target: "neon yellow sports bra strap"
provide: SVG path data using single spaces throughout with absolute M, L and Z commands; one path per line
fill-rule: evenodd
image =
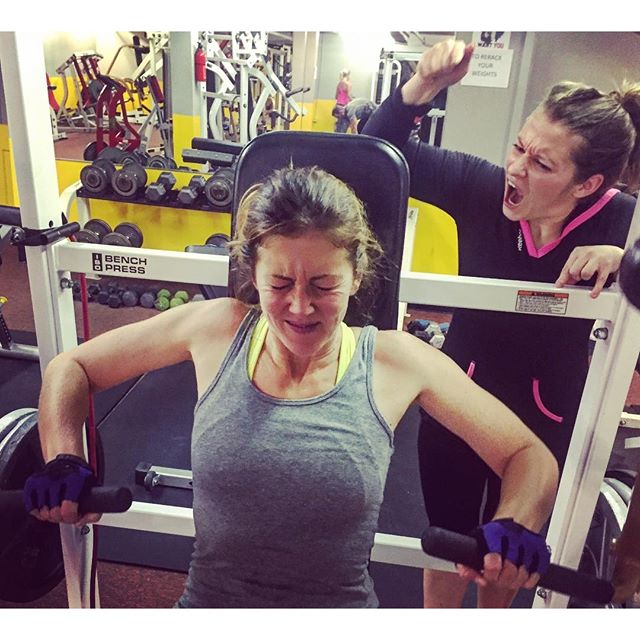
M 268 328 L 268 324 L 264 315 L 261 315 L 254 328 L 251 336 L 247 361 L 247 368 L 249 380 L 252 380 L 257 363 L 265 341 Z
M 268 329 L 268 324 L 264 315 L 261 315 L 254 328 L 251 336 L 247 361 L 247 370 L 249 379 L 252 380 L 257 363 L 265 341 Z M 343 322 L 341 326 L 342 335 L 336 379 L 336 385 L 344 375 L 355 352 L 356 342 L 353 330 Z
M 344 323 L 341 323 L 342 335 L 336 379 L 336 385 L 344 375 L 355 352 L 356 343 L 354 334 L 352 329 Z

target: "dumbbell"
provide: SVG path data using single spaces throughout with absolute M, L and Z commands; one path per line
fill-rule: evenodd
M 173 188 L 176 182 L 175 176 L 170 172 L 162 172 L 156 181 L 150 184 L 145 191 L 145 198 L 150 201 L 157 202 L 164 200 Z
M 145 186 L 147 179 L 147 173 L 143 166 L 134 161 L 131 161 L 120 169 L 114 172 L 111 181 L 112 188 L 120 196 L 129 198 L 134 196 Z
M 206 182 L 204 190 L 204 194 L 209 203 L 218 207 L 228 207 L 231 203 L 233 199 L 233 191 L 235 175 L 234 170 L 227 167 L 222 167 L 217 170 Z
M 131 163 L 136 163 L 144 167 L 148 165 L 149 157 L 150 156 L 143 151 L 138 149 L 131 151 L 124 151 L 120 163 L 125 166 Z
M 205 243 L 206 245 L 211 246 L 218 247 L 222 248 L 226 246 L 230 240 L 229 235 L 222 233 L 215 233 L 208 237 Z
M 178 198 L 179 202 L 185 205 L 192 205 L 203 191 L 207 180 L 202 175 L 192 176 L 188 186 L 183 187 L 178 194 Z
M 84 188 L 92 194 L 100 194 L 105 192 L 109 189 L 114 172 L 116 171 L 114 163 L 110 160 L 105 158 L 97 158 L 93 163 L 82 168 L 80 175 L 80 179 Z
M 93 243 L 101 243 L 107 234 L 112 232 L 111 226 L 106 222 L 100 219 L 91 219 L 84 225 L 83 229 L 76 232 L 75 237 L 78 242 Z
M 102 244 L 129 247 L 141 247 L 143 242 L 143 236 L 142 232 L 138 226 L 132 223 L 124 222 L 117 226 L 112 232 L 105 235 L 102 240 Z
M 98 159 L 106 159 L 111 161 L 115 164 L 121 164 L 123 159 L 126 153 L 120 149 L 113 147 L 104 147 L 98 154 Z

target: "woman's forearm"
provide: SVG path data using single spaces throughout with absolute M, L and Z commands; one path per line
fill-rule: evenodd
M 66 453 L 84 457 L 82 427 L 88 413 L 89 395 L 90 385 L 84 370 L 78 362 L 65 353 L 58 356 L 52 360 L 45 371 L 39 400 L 38 427 L 43 455 L 46 463 L 61 453 Z
M 505 467 L 502 479 L 500 501 L 494 519 L 503 518 L 510 518 L 529 529 L 537 532 L 542 528 L 552 511 L 558 484 L 558 466 L 553 456 L 546 448 L 542 446 L 528 446 L 514 454 Z

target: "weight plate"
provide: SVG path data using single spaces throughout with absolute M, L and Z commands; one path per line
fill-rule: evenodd
M 106 245 L 118 246 L 131 247 L 130 239 L 119 233 L 112 232 L 104 236 L 102 243 Z
M 83 154 L 83 159 L 88 161 L 92 161 L 96 159 L 97 155 L 97 142 L 93 141 L 87 145 L 84 149 Z
M 116 164 L 121 164 L 124 152 L 122 150 L 112 147 L 104 147 L 97 157 L 110 160 Z
M 58 525 L 42 522 L 25 513 L 2 514 L 0 518 L 0 599 L 12 602 L 30 602 L 43 596 L 56 586 L 64 577 L 64 568 Z M 5 424 L 0 442 L 0 490 L 22 489 L 28 476 L 42 468 L 43 462 L 37 428 L 37 412 L 33 409 L 15 421 L 15 428 Z M 104 450 L 98 433 L 97 445 L 98 467 L 104 469 Z M 99 473 L 101 483 L 104 473 Z
M 232 203 L 233 195 L 233 186 L 227 179 L 220 179 L 215 175 L 208 180 L 205 186 L 204 191 L 205 196 L 209 203 L 215 206 L 221 207 L 225 207 Z
M 0 598 L 12 602 L 29 602 L 46 594 L 64 578 L 64 570 L 58 525 L 40 522 L 25 512 L 18 514 L 4 515 L 0 520 Z M 0 490 L 21 489 L 29 475 L 43 466 L 37 430 L 37 416 L 35 412 L 4 439 L 0 451 Z
M 219 247 L 225 247 L 228 242 L 229 242 L 230 238 L 225 234 L 217 233 L 212 235 L 206 240 L 205 244 L 207 245 Z
M 75 235 L 76 241 L 85 243 L 98 244 L 100 243 L 100 237 L 94 232 L 87 229 L 83 229 L 78 231 Z
M 105 221 L 100 219 L 92 218 L 84 225 L 84 229 L 91 231 L 95 233 L 101 238 L 108 233 L 112 232 L 111 226 Z
M 104 169 L 97 167 L 92 164 L 82 168 L 80 172 L 80 179 L 84 188 L 92 194 L 98 194 L 106 191 L 110 183 L 107 175 Z
M 138 247 L 142 246 L 143 240 L 143 235 L 141 229 L 133 223 L 128 222 L 124 222 L 116 226 L 114 230 L 115 233 L 121 234 L 130 240 L 131 246 Z
M 150 168 L 169 168 L 167 160 L 163 156 L 155 154 L 157 155 L 151 155 L 148 159 L 146 166 Z

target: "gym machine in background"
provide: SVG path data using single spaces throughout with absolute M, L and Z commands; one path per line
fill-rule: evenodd
M 269 48 L 267 32 L 238 31 L 227 35 L 216 34 L 212 32 L 201 32 L 199 36 L 199 47 L 196 53 L 196 80 L 200 86 L 202 106 L 201 125 L 201 137 L 207 138 L 208 130 L 214 140 L 229 140 L 243 144 L 269 129 L 288 129 L 290 124 L 307 113 L 292 96 L 310 91 L 310 87 L 291 88 L 291 49 L 285 45 Z
M 580 561 L 640 347 L 640 316 L 617 290 L 606 290 L 594 301 L 586 289 L 578 287 L 559 290 L 548 284 L 437 275 L 402 271 L 399 299 L 404 302 L 440 306 L 557 315 L 559 305 L 565 316 L 602 321 L 549 528 L 547 539 L 553 550 L 553 561 L 567 567 L 577 567 Z M 71 292 L 59 284 L 73 272 L 102 275 L 106 264 L 131 264 L 144 262 L 145 272 L 136 277 L 199 284 L 204 281 L 226 287 L 228 279 L 228 257 L 216 255 L 203 255 L 114 246 L 101 247 L 65 241 L 25 248 L 31 277 L 41 284 L 32 294 L 42 368 L 59 352 L 72 348 L 77 342 Z M 37 229 L 62 226 L 60 207 L 55 206 L 57 185 L 54 169 L 53 143 L 46 134 L 49 124 L 43 84 L 36 81 L 44 74 L 43 54 L 33 46 L 33 35 L 0 34 L 3 69 L 22 69 L 11 86 L 6 86 L 9 119 L 18 162 L 23 169 L 18 176 L 22 206 L 22 223 Z M 103 516 L 102 525 L 189 536 L 194 535 L 191 509 L 135 502 L 125 514 Z M 72 527 L 60 527 L 70 606 L 89 606 L 89 564 L 92 536 L 90 529 L 84 536 Z M 413 566 L 451 569 L 453 565 L 425 556 L 419 539 L 377 534 L 371 560 Z M 566 607 L 568 596 L 539 589 L 534 607 Z M 637 206 L 630 234 L 632 238 L 640 233 L 640 210 Z M 536 292 L 536 308 L 528 307 L 531 292 Z M 78 199 L 79 216 L 84 215 L 82 199 Z M 51 167 L 48 173 L 39 169 L 43 166 Z M 36 162 L 38 181 L 34 179 Z

